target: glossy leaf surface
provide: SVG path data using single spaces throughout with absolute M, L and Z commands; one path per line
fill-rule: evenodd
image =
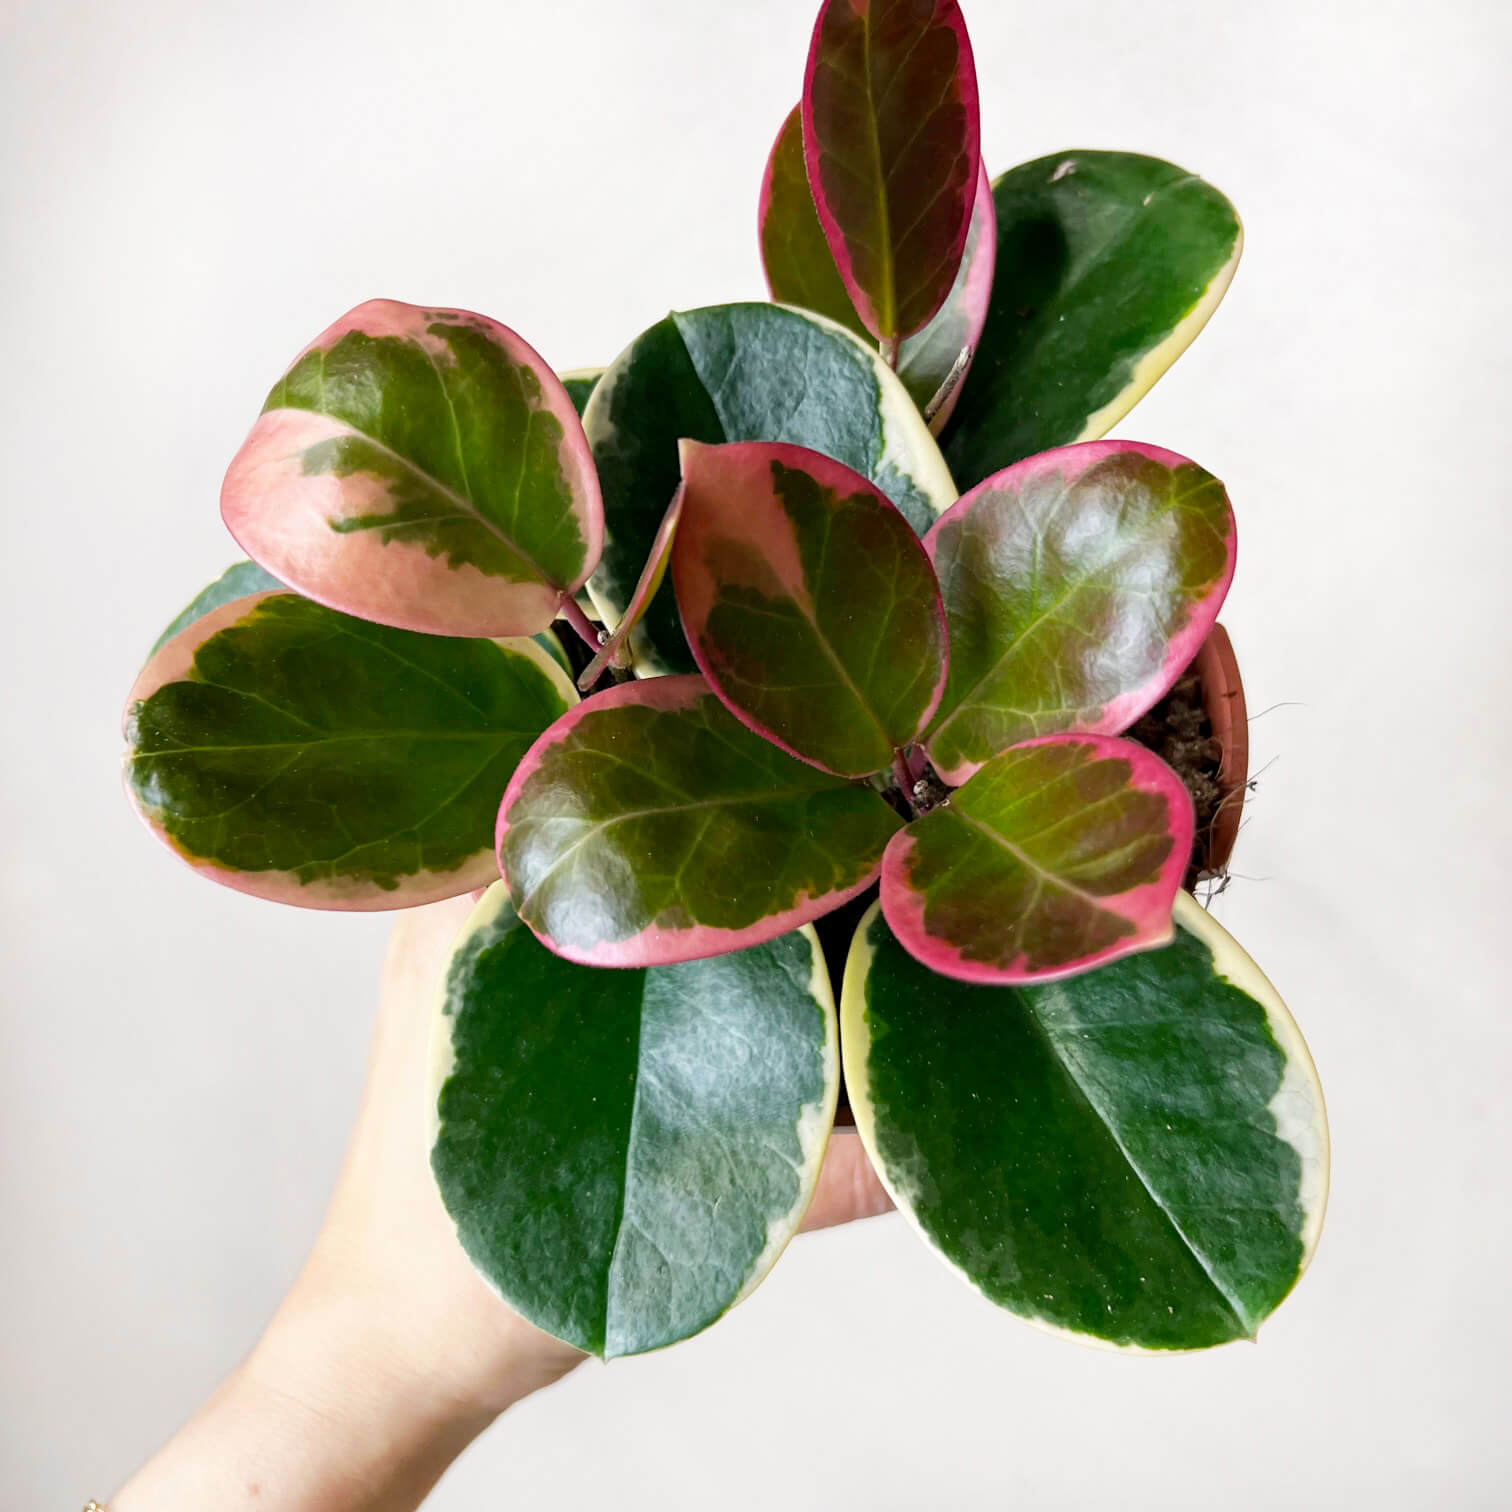
M 512 331 L 481 315 L 374 300 L 356 308 L 316 339 L 272 390 L 262 414 L 227 473 L 220 501 L 225 522 L 247 553 L 281 580 L 323 604 L 385 624 L 452 636 L 525 636 L 547 627 L 563 598 L 584 583 L 602 551 L 602 508 L 594 469 L 572 400 L 540 357 Z
M 889 925 L 908 950 L 934 970 L 964 980 L 1003 984 L 1067 976 L 1170 941 L 1172 902 L 1191 856 L 1194 825 L 1191 800 L 1176 773 L 1135 742 L 1100 736 L 1054 736 L 1012 747 L 989 762 L 964 786 L 893 839 L 883 862 L 881 900 Z
M 802 125 L 807 174 L 821 225 L 852 303 L 869 331 L 886 342 L 921 330 L 941 306 L 957 274 L 970 220 L 980 160 L 977 86 L 970 44 L 956 0 L 824 0 L 812 38 L 802 101 Z
M 647 559 L 629 601 L 612 632 L 578 679 L 579 688 L 589 689 L 607 667 L 628 665 L 630 637 L 646 613 L 665 579 L 683 512 L 684 490 L 680 487 L 674 496 L 651 544 Z
M 439 1093 L 431 1164 L 463 1245 L 482 1274 L 514 1309 L 538 1326 L 582 1349 L 611 1358 L 663 1347 L 708 1326 L 758 1285 L 795 1231 L 813 1195 L 833 1116 L 838 1083 L 838 1052 L 828 975 L 811 928 L 707 961 L 611 972 L 576 965 L 551 954 L 517 921 L 503 884 L 496 884 L 469 918 L 457 942 L 443 992 L 433 1070 Z
M 850 301 L 816 212 L 803 155 L 801 107 L 795 107 L 782 127 L 769 158 L 762 187 L 759 215 L 759 236 L 767 283 L 774 299 L 832 318 L 866 340 L 870 335 Z M 992 288 L 996 238 L 996 215 L 986 168 L 979 168 L 973 211 L 958 273 L 941 308 L 922 330 L 901 342 L 897 372 L 921 412 L 935 398 L 964 349 L 979 344 Z M 950 414 L 960 390 L 959 383 L 932 422 L 936 434 Z
M 1065 448 L 1026 460 L 972 489 L 931 531 L 925 542 L 941 583 L 950 631 L 951 677 L 926 745 L 937 769 L 951 783 L 961 783 L 984 761 L 1013 743 L 1055 731 L 1121 732 L 1158 700 L 1194 656 L 1215 620 L 1234 572 L 1236 541 L 1232 512 L 1222 483 L 1183 456 L 1135 443 L 1106 441 Z
M 921 536 L 957 495 L 937 446 L 897 375 L 861 342 L 832 323 L 798 311 L 757 303 L 713 307 L 669 316 L 642 334 L 610 367 L 591 399 L 583 421 L 603 485 L 607 537 L 602 561 L 589 589 L 607 625 L 614 626 L 628 603 L 670 501 L 680 483 L 679 442 L 773 441 L 808 447 L 845 464 L 883 490 Z M 670 588 L 665 585 L 653 600 L 634 643 L 637 669 L 648 673 L 695 670 Z
M 213 880 L 260 897 L 317 908 L 397 909 L 469 891 L 497 878 L 491 843 L 499 796 L 529 745 L 576 699 L 567 676 L 535 641 L 470 641 L 419 635 L 344 616 L 291 593 L 273 593 L 237 600 L 199 619 L 155 653 L 132 690 L 126 716 L 127 790 L 151 829 L 184 859 Z
M 997 254 L 992 300 L 970 380 L 943 441 L 957 485 L 964 490 L 1015 461 L 1056 446 L 1102 437 L 1124 416 L 1199 333 L 1231 282 L 1242 245 L 1241 225 L 1232 205 L 1215 188 L 1172 164 L 1133 154 L 1074 151 L 1043 158 L 1010 170 L 996 180 Z
M 181 631 L 205 615 L 227 603 L 258 593 L 280 590 L 284 585 L 252 561 L 241 561 L 228 568 L 218 579 L 203 590 L 165 629 L 152 646 L 153 654 Z
M 696 675 L 622 684 L 586 700 L 548 731 L 518 766 L 499 815 L 499 865 L 519 914 L 554 952 L 589 965 L 652 965 L 703 957 L 770 940 L 836 907 L 874 880 L 884 847 L 902 821 L 877 792 L 796 761 L 745 728 Z
M 946 680 L 945 618 L 929 560 L 918 537 L 888 499 L 855 472 L 811 450 L 771 443 L 737 443 L 714 447 L 683 443 L 683 521 L 673 553 L 674 587 L 688 641 L 709 683 L 742 722 L 793 755 L 842 776 L 865 776 L 889 767 L 895 752 L 912 743 L 937 705 Z
M 1197 1349 L 1251 1336 L 1293 1287 L 1319 1241 L 1328 1181 L 1328 1139 L 1322 1094 L 1306 1046 L 1276 992 L 1240 948 L 1187 894 L 1181 894 L 1174 943 L 1062 982 L 1030 987 L 979 987 L 939 977 L 911 957 L 874 910 L 857 931 L 845 977 L 841 1027 L 847 1092 L 870 1158 L 896 1203 L 942 1259 L 991 1301 L 1040 1326 L 1093 1342 L 1154 1351 Z
M 602 375 L 603 368 L 576 370 L 561 374 L 560 381 L 578 416 L 582 416 L 593 391 Z

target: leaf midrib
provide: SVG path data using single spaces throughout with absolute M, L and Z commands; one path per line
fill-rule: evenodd
M 838 792 L 849 783 L 838 783 L 832 788 L 772 789 L 756 794 L 741 794 L 677 804 L 652 806 L 613 815 L 606 819 L 591 821 L 589 829 L 555 857 L 515 907 L 522 917 L 534 897 L 568 859 L 586 844 L 616 825 L 636 819 L 668 814 L 678 814 L 743 804 L 764 803 L 819 796 L 828 791 Z M 519 828 L 574 816 L 559 814 L 533 820 L 525 819 Z
M 988 683 L 1000 675 L 1004 666 L 1017 655 L 1023 645 L 1048 618 L 1133 551 L 1146 544 L 1147 529 L 1113 552 L 1095 567 L 1074 580 L 1058 598 L 1048 604 L 1017 632 L 988 667 L 928 737 L 931 743 L 938 739 L 960 715 L 977 705 L 977 697 Z M 1036 569 L 1043 540 L 1043 528 L 1085 476 L 1084 472 L 1067 483 L 1048 514 L 1036 530 Z M 1143 525 L 1149 528 L 1173 513 L 1188 498 L 1209 485 L 1210 479 L 1195 488 L 1174 496 L 1162 510 L 1147 517 Z M 1204 595 L 1199 593 L 1192 596 L 1191 604 L 1199 602 Z
M 321 355 L 321 409 L 307 412 L 320 414 L 389 456 L 442 495 L 455 503 L 464 514 L 472 517 L 517 555 L 537 576 L 542 583 L 564 593 L 567 589 L 548 574 L 525 548 L 485 514 L 475 501 L 454 489 L 394 448 L 353 423 L 325 407 L 325 350 Z M 450 396 L 442 383 L 441 392 L 455 423 L 456 419 Z M 381 519 L 368 526 L 352 528 L 382 529 L 386 523 Z M 460 460 L 461 443 L 460 429 L 455 429 Z M 525 460 L 522 449 L 522 480 Z M 534 413 L 527 404 L 527 417 Z M 434 367 L 434 361 L 427 352 L 427 357 Z M 300 448 L 301 459 L 307 448 Z

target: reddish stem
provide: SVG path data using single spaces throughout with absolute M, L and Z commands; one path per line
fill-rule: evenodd
M 561 606 L 561 617 L 567 621 L 595 654 L 599 651 L 603 644 L 600 628 L 591 621 L 577 603 L 574 597 L 570 595 L 563 598 Z

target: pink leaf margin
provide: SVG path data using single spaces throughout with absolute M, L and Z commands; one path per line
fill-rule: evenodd
M 436 321 L 473 327 L 501 348 L 512 363 L 530 369 L 540 385 L 543 406 L 562 426 L 561 462 L 573 493 L 585 543 L 584 567 L 571 583 L 509 582 L 469 564 L 453 566 L 418 543 L 383 542 L 381 531 L 341 534 L 329 528 L 332 520 L 384 511 L 390 495 L 381 481 L 359 473 L 344 478 L 303 472 L 302 456 L 311 445 L 356 434 L 345 422 L 313 411 L 281 407 L 261 414 L 227 470 L 220 497 L 223 523 L 248 555 L 272 574 L 323 606 L 402 629 L 453 636 L 512 637 L 536 633 L 548 626 L 564 598 L 584 584 L 602 556 L 605 522 L 597 473 L 581 422 L 563 385 L 538 352 L 507 326 L 472 311 L 423 307 L 374 298 L 349 311 L 300 352 L 290 369 L 312 351 L 329 349 L 350 332 L 413 342 L 438 364 L 452 360 L 448 347 L 428 329 Z
M 418 871 L 387 891 L 361 880 L 302 882 L 291 873 L 273 870 L 252 872 L 228 868 L 183 852 L 140 799 L 123 771 L 123 787 L 130 804 L 150 833 L 198 875 L 237 892 L 271 902 L 321 911 L 352 912 L 394 911 L 442 900 L 488 886 L 496 877 L 495 855 L 485 848 L 453 871 Z M 165 644 L 149 660 L 129 692 L 123 717 L 123 734 L 129 747 L 134 746 L 134 709 L 168 683 L 192 679 L 195 653 L 211 637 L 247 618 L 261 602 L 280 595 L 276 589 L 233 600 L 192 623 Z M 131 761 L 129 748 L 123 766 Z
M 861 894 L 877 880 L 883 863 L 879 862 L 854 885 L 802 901 L 741 930 L 698 925 L 687 929 L 668 929 L 652 926 L 625 940 L 603 943 L 588 949 L 571 949 L 536 927 L 516 901 L 516 910 L 542 944 L 556 955 L 579 964 L 613 968 L 634 968 L 667 965 L 730 953 L 775 939 L 828 913 Z M 509 815 L 525 786 L 553 748 L 562 743 L 584 719 L 601 710 L 636 705 L 673 713 L 693 707 L 702 698 L 715 696 L 702 675 L 692 673 L 624 683 L 587 698 L 556 720 L 523 757 L 507 788 L 499 812 L 495 846 L 498 875 L 510 883 L 503 859 L 503 845 L 509 830 Z
M 858 17 L 865 16 L 875 0 L 824 0 L 812 31 L 801 102 L 805 166 L 814 203 L 831 252 L 858 315 L 875 336 L 881 337 L 876 308 L 857 280 L 845 233 L 831 210 L 822 188 L 814 114 L 814 81 L 821 61 L 823 30 L 831 11 L 842 6 Z M 956 0 L 935 0 L 932 24 L 948 26 L 954 33 L 958 44 L 958 75 L 963 109 L 966 113 L 968 150 L 972 160 L 971 181 L 980 174 L 980 100 L 970 36 Z M 951 268 L 958 267 L 969 229 L 975 196 L 967 195 L 950 256 Z M 893 337 L 901 340 L 915 332 L 899 330 Z M 922 329 L 939 309 L 934 310 L 916 329 Z M 940 303 L 948 296 L 950 284 L 945 284 Z
M 953 412 L 964 389 L 980 345 L 988 314 L 995 273 L 997 249 L 997 221 L 991 181 L 983 161 L 979 166 L 976 196 L 970 224 L 979 224 L 978 237 L 959 296 L 967 326 L 966 348 L 970 353 L 953 387 L 930 420 L 931 431 L 939 436 Z M 901 364 L 906 367 L 908 354 L 905 342 Z M 930 328 L 926 326 L 918 335 L 926 337 Z
M 1237 559 L 1237 527 L 1231 503 L 1227 509 L 1226 566 L 1207 593 L 1193 602 L 1186 621 L 1170 639 L 1159 669 L 1142 685 L 1109 702 L 1098 719 L 1087 728 L 1066 734 L 1119 735 L 1164 697 L 1197 654 L 1215 623 L 1234 577 Z M 1028 457 L 988 477 L 953 504 L 933 524 L 922 540 L 932 564 L 936 566 L 940 534 L 950 524 L 964 519 L 986 493 L 1020 488 L 1048 473 L 1058 473 L 1071 482 L 1108 457 L 1135 454 L 1169 468 L 1201 465 L 1182 455 L 1153 445 L 1126 440 L 1100 440 L 1067 445 Z M 961 786 L 984 764 L 967 762 L 949 770 L 936 766 L 941 778 L 952 786 Z
M 928 930 L 925 898 L 909 881 L 909 867 L 916 841 L 909 828 L 899 832 L 889 843 L 882 860 L 880 901 L 889 928 L 914 958 L 937 973 L 973 984 L 1007 986 L 1046 983 L 1073 977 L 1122 957 L 1170 944 L 1176 934 L 1171 910 L 1191 856 L 1196 831 L 1192 799 L 1177 774 L 1155 754 L 1137 743 L 1108 735 L 1058 734 L 1018 743 L 1010 751 L 1048 745 L 1079 745 L 1092 749 L 1095 760 L 1122 760 L 1131 766 L 1130 789 L 1164 799 L 1173 847 L 1155 878 L 1124 893 L 1095 899 L 1096 906 L 1129 922 L 1135 931 L 1109 947 L 1048 969 L 1034 970 L 1025 965 L 1023 956 L 1006 969 L 967 958 L 960 949 Z
M 911 547 L 916 546 L 927 564 L 934 587 L 934 606 L 943 651 L 938 678 L 909 743 L 929 725 L 944 695 L 949 673 L 949 639 L 947 618 L 932 558 L 894 503 L 871 482 L 845 465 L 821 453 L 788 443 L 741 442 L 710 445 L 683 438 L 679 446 L 684 481 L 680 494 L 688 492 L 690 470 L 708 465 L 706 459 L 711 452 L 738 470 L 761 474 L 758 496 L 770 501 L 773 513 L 772 528 L 763 535 L 769 547 L 765 559 L 780 584 L 801 605 L 812 602 L 792 528 L 771 494 L 769 469 L 772 462 L 813 475 L 825 487 L 852 494 L 865 493 L 897 518 Z M 870 774 L 838 773 L 792 746 L 733 701 L 720 682 L 719 676 L 702 643 L 702 633 L 713 601 L 712 582 L 701 569 L 690 564 L 687 556 L 698 536 L 692 528 L 680 531 L 671 556 L 674 590 L 686 641 L 709 689 L 748 730 L 799 761 L 835 776 L 864 776 Z

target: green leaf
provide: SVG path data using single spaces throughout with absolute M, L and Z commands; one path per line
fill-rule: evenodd
M 1103 442 L 1058 449 L 1008 468 L 970 491 L 931 531 L 925 542 L 941 584 L 950 632 L 951 660 L 948 686 L 926 741 L 931 760 L 947 782 L 960 783 L 995 753 L 1030 737 L 1071 730 L 1110 734 L 1124 730 L 1162 697 L 1195 655 L 1215 620 L 1235 570 L 1235 524 L 1222 483 L 1177 454 L 1130 442 Z
M 989 1300 L 1032 1322 L 1085 1340 L 1155 1351 L 1195 1349 L 1251 1336 L 1289 1292 L 1316 1248 L 1328 1186 L 1328 1139 L 1321 1088 L 1301 1036 L 1275 991 L 1247 956 L 1189 895 L 1181 894 L 1174 943 L 1066 981 L 1033 987 L 977 987 L 934 975 L 900 946 L 876 910 L 858 928 L 845 976 L 842 1017 L 845 1083 L 861 1137 L 884 1185 L 938 1255 Z
M 968 981 L 1004 984 L 1069 976 L 1171 940 L 1171 905 L 1192 853 L 1194 823 L 1192 802 L 1176 773 L 1142 745 L 1104 736 L 1058 735 L 1012 747 L 989 762 L 950 798 L 894 837 L 883 860 L 881 901 L 890 927 L 909 951 L 937 972 Z
M 1069 443 L 1102 437 L 1123 417 L 1195 338 L 1225 293 L 1241 254 L 1242 228 L 1232 205 L 1210 185 L 1167 162 L 1130 154 L 1073 151 L 1039 159 L 1000 175 L 993 190 L 997 211 L 997 259 L 991 305 L 971 376 L 943 442 L 957 484 L 963 490 L 1024 457 Z
M 647 969 L 597 971 L 553 956 L 519 925 L 502 883 L 489 891 L 462 929 L 447 976 L 436 1035 L 433 1169 L 464 1248 L 488 1282 L 528 1321 L 577 1347 L 610 1358 L 663 1347 L 707 1327 L 753 1290 L 780 1256 L 813 1196 L 835 1109 L 839 1064 L 828 974 L 812 928 L 713 959 Z
M 803 92 L 802 131 L 809 184 L 831 252 L 857 312 L 873 334 L 889 344 L 922 328 L 942 305 L 960 266 L 979 169 L 979 120 L 976 78 L 969 39 L 956 0 L 824 0 L 812 39 Z
M 603 489 L 606 518 L 605 554 L 589 585 L 594 603 L 611 629 L 624 611 L 680 479 L 678 442 L 772 441 L 808 447 L 844 463 L 883 491 L 920 535 L 956 499 L 954 486 L 933 438 L 896 375 L 862 342 L 829 322 L 797 311 L 757 303 L 714 307 L 670 316 L 645 332 L 606 371 L 583 417 Z M 673 594 L 665 585 L 654 599 L 633 643 L 638 671 L 693 671 L 695 664 L 681 630 Z
M 328 606 L 385 624 L 452 636 L 526 636 L 548 627 L 563 599 L 584 584 L 601 554 L 603 519 L 597 479 L 573 402 L 541 358 L 517 334 L 481 315 L 374 300 L 358 307 L 318 337 L 275 386 L 256 425 L 228 470 L 221 496 L 222 517 L 245 551 L 282 581 Z
M 126 714 L 127 792 L 154 832 L 202 874 L 246 893 L 312 908 L 394 909 L 466 892 L 498 877 L 491 844 L 498 801 L 516 765 L 536 737 L 576 700 L 570 680 L 532 639 L 502 642 L 440 638 L 387 628 L 337 613 L 294 594 L 272 593 L 236 600 L 199 619 L 155 653 L 132 690 Z
M 716 447 L 683 442 L 683 521 L 673 554 L 674 585 L 686 636 L 709 683 L 742 723 L 796 757 L 843 776 L 865 776 L 889 767 L 896 752 L 913 743 L 937 705 L 945 684 L 946 634 L 938 587 L 922 544 L 893 504 L 854 471 L 811 450 L 772 443 L 734 443 Z
M 600 368 L 577 370 L 561 374 L 560 381 L 580 419 L 586 408 L 587 403 L 604 370 Z
M 257 593 L 278 590 L 285 586 L 252 561 L 241 561 L 228 568 L 217 580 L 201 591 L 158 637 L 150 650 L 154 653 L 181 631 L 205 615 L 227 603 Z
M 878 793 L 795 760 L 746 729 L 709 689 L 701 675 L 628 682 L 587 699 L 555 724 L 521 762 L 507 790 L 499 821 L 499 863 L 520 916 L 554 952 L 585 964 L 639 966 L 700 958 L 773 939 L 831 910 L 869 885 L 900 818 Z
M 801 107 L 795 107 L 784 123 L 769 158 L 761 192 L 759 230 L 764 269 L 773 299 L 829 317 L 865 340 L 870 334 L 852 305 L 821 226 L 809 186 L 803 152 Z M 922 330 L 901 342 L 897 372 L 921 412 L 935 399 L 965 349 L 977 347 L 987 313 L 995 262 L 996 218 L 990 182 L 981 167 L 968 232 L 958 272 L 941 308 Z M 929 422 L 937 435 L 954 406 L 970 364 L 969 358 L 954 388 Z

